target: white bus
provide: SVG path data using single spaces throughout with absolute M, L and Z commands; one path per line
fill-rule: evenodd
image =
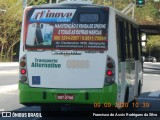
M 82 105 L 95 105 L 97 104 L 109 107 L 112 105 L 119 108 L 124 107 L 128 107 L 128 103 L 134 100 L 140 93 L 143 82 L 141 55 L 141 44 L 138 24 L 133 20 L 111 7 L 91 4 L 67 3 L 61 3 L 57 4 L 48 4 L 36 6 L 29 6 L 24 10 L 20 46 L 20 57 L 19 92 L 20 103 L 26 105 L 40 105 L 42 111 L 49 110 L 60 110 L 63 105 L 71 105 L 75 104 Z

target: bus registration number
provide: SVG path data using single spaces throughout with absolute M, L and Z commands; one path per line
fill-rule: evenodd
M 58 100 L 74 100 L 74 96 L 70 94 L 58 94 L 57 97 Z

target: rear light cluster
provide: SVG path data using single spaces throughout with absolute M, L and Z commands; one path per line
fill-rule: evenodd
M 19 66 L 20 70 L 20 81 L 24 83 L 27 82 L 27 73 L 26 60 L 26 56 L 23 56 L 20 60 L 20 68 Z
M 111 84 L 115 82 L 115 63 L 113 59 L 109 56 L 107 56 L 107 60 L 106 69 L 105 81 L 105 85 Z

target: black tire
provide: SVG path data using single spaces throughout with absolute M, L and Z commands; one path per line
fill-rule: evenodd
M 128 104 L 129 93 L 129 89 L 128 86 L 125 92 L 124 103 L 125 105 L 127 103 Z M 119 110 L 124 112 L 128 110 L 129 106 L 127 106 L 123 105 L 125 106 L 121 108 L 121 109 Z
M 129 88 L 127 87 L 125 95 L 124 102 L 128 102 L 129 94 Z
M 116 109 L 116 106 L 114 110 L 117 111 L 124 112 L 128 110 L 129 106 L 128 102 L 129 94 L 129 88 L 127 87 L 125 92 L 124 101 L 122 104 L 124 103 L 125 108 L 124 106 L 123 108 L 120 104 L 121 107 L 119 108 L 117 107 Z M 125 105 L 126 104 L 128 105 Z

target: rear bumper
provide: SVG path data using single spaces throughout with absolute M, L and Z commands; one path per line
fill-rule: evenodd
M 26 105 L 39 105 L 48 103 L 59 104 L 84 104 L 93 105 L 94 103 L 98 103 L 102 104 L 106 103 L 110 103 L 113 105 L 115 105 L 117 97 L 117 85 L 115 84 L 110 85 L 105 87 L 101 89 L 57 89 L 39 88 L 32 88 L 27 85 L 20 82 L 19 83 L 19 95 L 20 103 Z M 74 100 L 57 100 L 57 94 L 70 94 L 74 95 Z

